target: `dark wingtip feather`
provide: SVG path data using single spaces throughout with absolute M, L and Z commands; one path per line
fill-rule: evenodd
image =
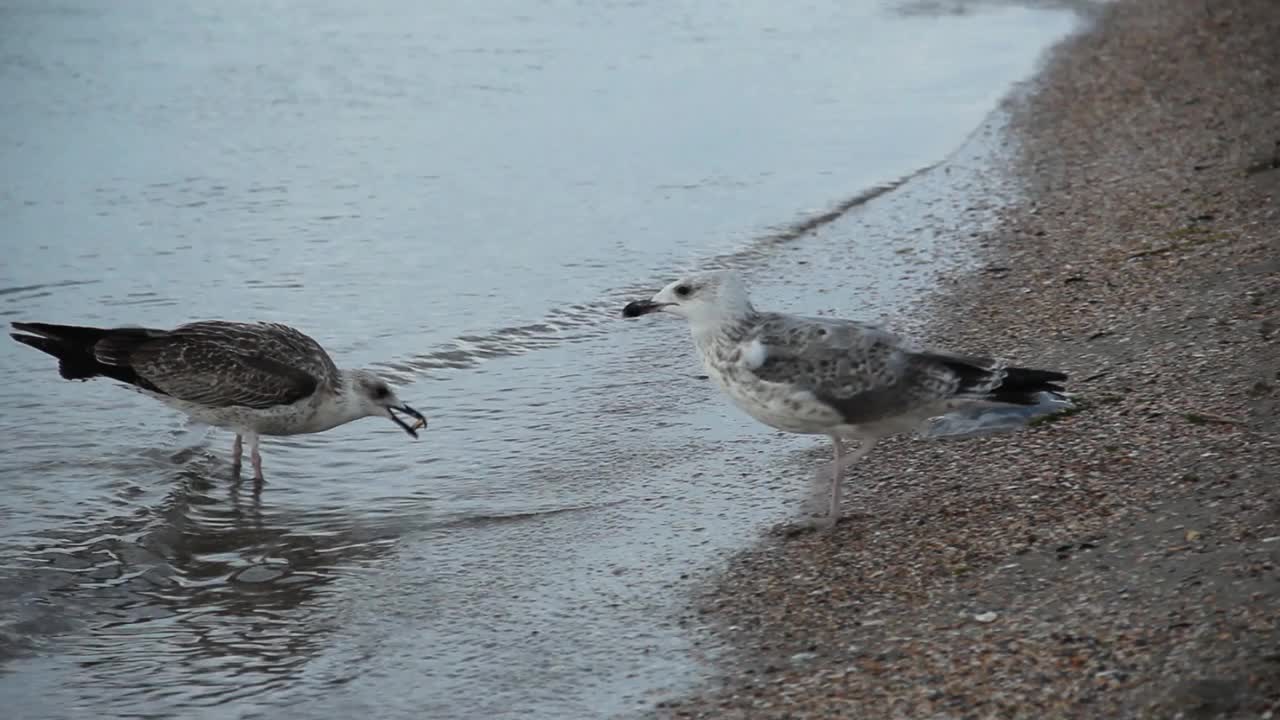
M 1049 393 L 1063 398 L 1066 389 L 1058 383 L 1065 382 L 1068 376 L 1063 372 L 1014 367 L 1005 369 L 1005 376 L 1001 383 L 990 395 L 991 399 L 999 402 L 1022 405 L 1033 405 L 1039 402 L 1041 393 Z
M 52 338 L 36 335 L 10 333 L 13 339 L 55 357 L 58 361 L 59 376 L 69 380 L 86 380 L 102 374 L 95 368 L 97 364 L 92 357 L 79 348 Z
M 1000 387 L 1009 389 L 1022 388 L 1030 389 L 1035 388 L 1048 389 L 1067 379 L 1067 375 L 1061 372 L 1028 368 L 1011 367 L 1005 369 L 1005 376 Z
M 54 342 L 44 337 L 28 334 L 10 333 L 10 337 L 16 341 L 46 352 L 50 352 L 45 349 L 44 345 L 50 345 Z
M 11 333 L 14 339 L 57 358 L 61 377 L 70 380 L 85 380 L 97 377 L 106 377 L 153 392 L 162 393 L 154 384 L 137 374 L 128 362 L 129 353 L 141 343 L 156 335 L 158 331 L 141 328 L 104 329 L 91 327 L 40 323 L 12 322 L 13 327 L 26 334 Z

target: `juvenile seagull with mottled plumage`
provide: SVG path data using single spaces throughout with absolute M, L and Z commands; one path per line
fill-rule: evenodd
M 831 527 L 839 518 L 842 470 L 865 456 L 883 437 L 919 429 L 925 421 L 968 405 L 1036 405 L 1044 393 L 1061 394 L 1065 373 L 1007 366 L 991 358 L 967 356 L 920 348 L 877 326 L 844 319 L 796 316 L 756 311 L 740 278 L 732 272 L 697 273 L 671 283 L 650 299 L 631 302 L 622 310 L 625 318 L 656 312 L 668 312 L 687 319 L 698 351 L 710 376 L 738 407 L 760 422 L 785 432 L 828 435 L 834 443 L 834 460 L 826 496 L 829 504 L 820 525 Z M 854 442 L 852 453 L 846 450 L 845 441 Z
M 239 473 L 243 438 L 249 441 L 255 480 L 263 480 L 259 442 L 259 435 L 288 435 L 320 432 L 368 416 L 388 417 L 413 437 L 427 424 L 422 414 L 402 402 L 384 380 L 368 370 L 339 370 L 317 341 L 283 324 L 205 321 L 186 324 L 171 330 L 136 328 L 105 329 L 40 323 L 13 322 L 13 339 L 57 357 L 62 378 L 84 380 L 101 376 L 120 381 L 183 412 L 198 422 L 234 430 L 233 463 Z M 396 415 L 397 411 L 415 420 L 411 425 Z

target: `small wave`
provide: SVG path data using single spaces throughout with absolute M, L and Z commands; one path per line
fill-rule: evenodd
M 771 232 L 756 238 L 740 249 L 715 256 L 700 265 L 701 269 L 720 270 L 741 269 L 754 263 L 781 245 L 792 242 L 811 234 L 841 218 L 853 210 L 862 206 L 901 187 L 910 181 L 927 173 L 941 165 L 942 161 L 921 168 L 891 181 L 875 185 L 836 204 L 826 211 L 803 217 L 790 224 L 779 227 Z
M 445 346 L 426 353 L 376 365 L 381 369 L 388 370 L 390 378 L 411 379 L 402 374 L 413 374 L 435 370 L 456 370 L 473 368 L 490 359 L 520 355 L 531 351 L 591 337 L 602 333 L 606 322 L 617 317 L 623 300 L 610 298 L 588 303 L 579 303 L 559 308 L 540 321 L 534 323 L 497 329 L 487 334 L 472 334 L 460 336 Z
M 103 302 L 104 305 L 113 306 L 171 306 L 179 304 L 176 299 L 159 295 L 158 293 L 146 291 L 129 293 L 122 297 L 108 299 Z
M 597 300 L 557 308 L 540 321 L 524 325 L 501 328 L 488 333 L 463 335 L 444 346 L 422 354 L 374 365 L 393 382 L 410 383 L 418 375 L 434 371 L 471 369 L 490 359 L 516 356 L 540 349 L 590 338 L 604 333 L 609 322 L 617 320 L 622 306 L 627 300 L 656 291 L 652 286 L 630 286 L 613 290 Z M 699 264 L 700 268 L 710 270 L 741 269 L 757 263 L 779 246 L 811 234 L 842 217 L 851 211 L 895 190 L 910 181 L 938 167 L 940 162 L 919 169 L 894 180 L 876 185 L 852 196 L 819 213 L 807 216 L 755 238 L 739 249 L 711 257 Z
M 48 295 L 50 289 L 81 285 L 94 284 L 102 281 L 97 279 L 91 279 L 89 280 L 74 280 L 62 281 L 40 284 L 0 288 L 0 296 L 29 292 L 42 291 L 40 295 Z
M 624 504 L 627 500 L 623 499 L 596 504 L 590 504 L 500 513 L 491 513 L 469 514 L 452 517 L 437 523 L 441 528 L 482 527 L 490 525 L 517 522 L 533 521 L 559 515 L 598 510 Z

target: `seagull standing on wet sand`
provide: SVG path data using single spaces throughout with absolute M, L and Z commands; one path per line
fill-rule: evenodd
M 385 381 L 368 370 L 339 370 L 321 346 L 305 334 L 282 324 L 205 321 L 186 324 L 172 330 L 136 328 L 105 329 L 51 324 L 13 322 L 13 339 L 58 358 L 62 378 L 84 380 L 101 376 L 120 381 L 183 412 L 198 422 L 234 430 L 233 463 L 237 475 L 241 469 L 242 440 L 248 439 L 255 480 L 263 480 L 259 435 L 289 435 L 320 432 L 367 416 L 388 417 L 413 437 L 428 423 L 420 413 L 400 401 Z M 396 415 L 397 411 L 415 420 L 412 426 Z
M 671 283 L 650 299 L 631 302 L 623 310 L 624 317 L 635 317 L 653 312 L 668 312 L 687 319 L 698 351 L 710 376 L 739 408 L 766 425 L 789 433 L 824 434 L 832 439 L 834 450 L 826 516 L 817 524 L 830 528 L 839 518 L 842 470 L 865 456 L 883 437 L 916 430 L 927 420 L 968 405 L 1036 405 L 1042 392 L 1061 394 L 1065 373 L 1013 367 L 989 358 L 966 356 L 919 348 L 879 327 L 849 320 L 760 312 L 754 308 L 738 275 L 723 271 L 694 274 Z M 855 444 L 851 453 L 845 448 L 846 440 Z

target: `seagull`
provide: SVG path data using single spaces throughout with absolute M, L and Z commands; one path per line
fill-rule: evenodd
M 263 480 L 259 435 L 288 435 L 320 432 L 367 416 L 388 417 L 412 437 L 428 424 L 424 416 L 403 402 L 382 378 L 367 370 L 339 370 L 318 342 L 285 324 L 200 321 L 165 330 L 130 327 L 109 329 L 40 323 L 13 322 L 13 339 L 58 358 L 61 378 L 84 381 L 96 377 L 112 378 L 183 412 L 198 422 L 234 430 L 233 467 L 239 474 L 244 439 L 249 442 L 255 481 Z M 412 426 L 396 413 L 414 419 Z
M 623 317 L 637 317 L 658 311 L 685 317 L 707 372 L 736 406 L 765 425 L 790 433 L 827 435 L 835 445 L 825 516 L 813 525 L 829 529 L 839 520 L 842 471 L 865 456 L 884 437 L 919 430 L 925 421 L 957 409 L 976 406 L 1037 405 L 1045 392 L 1060 398 L 1067 375 L 1059 372 L 1007 366 L 997 360 L 921 348 L 878 326 L 845 319 L 797 316 L 756 310 L 740 277 L 729 270 L 693 274 L 670 283 L 650 299 L 631 302 L 623 309 Z

